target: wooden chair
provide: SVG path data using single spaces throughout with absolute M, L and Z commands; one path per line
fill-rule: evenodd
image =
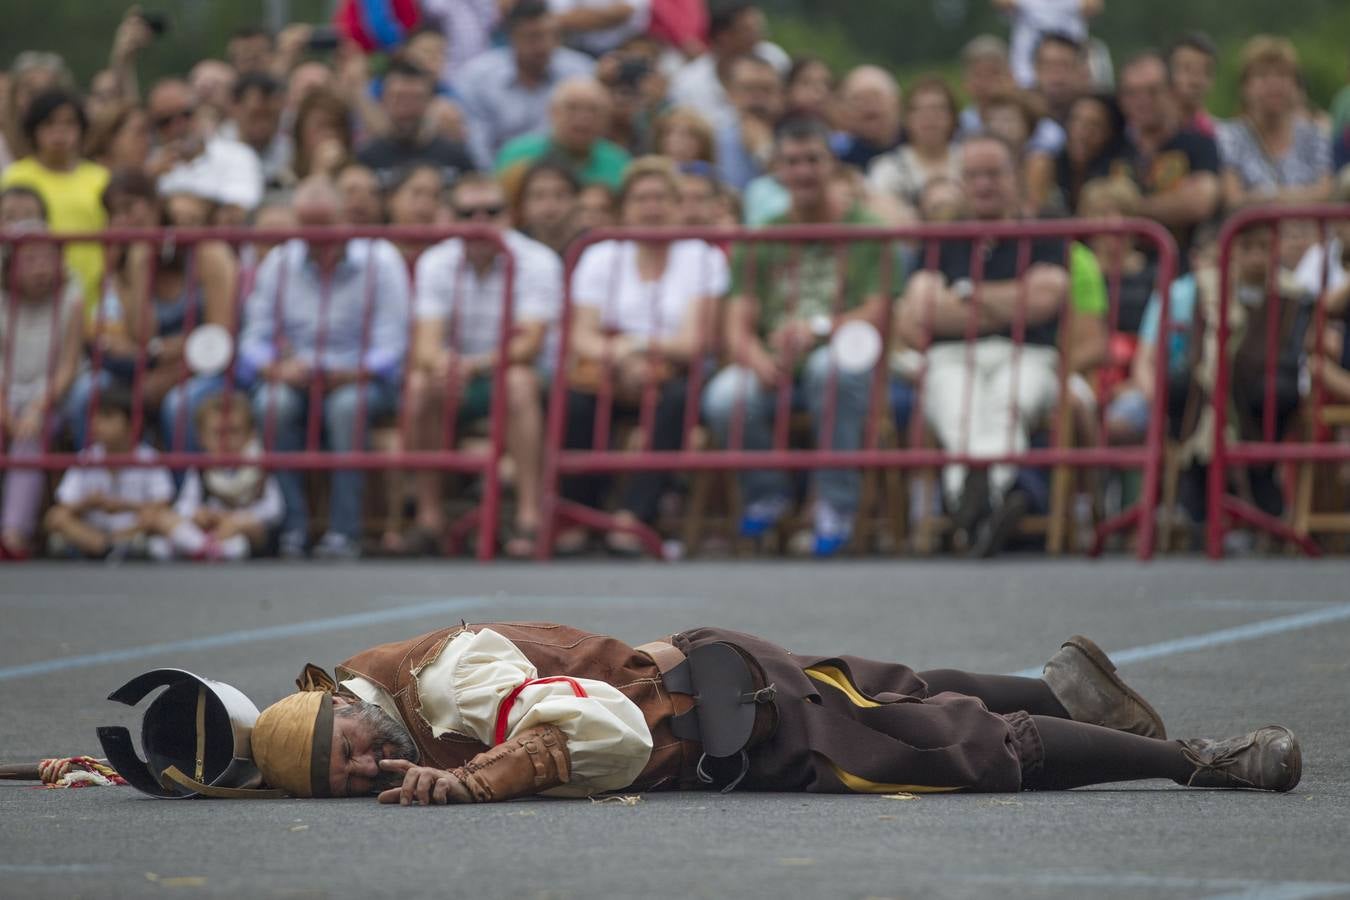
M 1350 486 L 1340 477 L 1335 464 L 1304 462 L 1296 465 L 1292 523 L 1295 533 L 1305 537 L 1314 534 L 1350 534 Z M 1322 406 L 1319 419 L 1314 422 L 1312 408 L 1306 405 L 1302 413 L 1303 433 L 1310 442 L 1327 429 L 1350 428 L 1350 404 Z

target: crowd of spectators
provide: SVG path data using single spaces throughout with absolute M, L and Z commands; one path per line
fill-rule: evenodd
M 432 450 L 490 409 L 493 372 L 504 366 L 514 501 L 501 543 L 508 556 L 530 557 L 540 536 L 545 393 L 555 372 L 567 248 L 597 226 L 880 225 L 1075 217 L 1154 219 L 1177 239 L 1182 271 L 1162 323 L 1155 249 L 1128 239 L 944 242 L 934 255 L 905 244 L 893 262 L 875 240 L 843 247 L 683 240 L 606 241 L 586 248 L 572 276 L 565 445 L 587 448 L 597 430 L 599 372 L 613 370 L 615 415 L 637 411 L 655 386 L 650 447 L 679 449 L 692 403 L 713 441 L 764 450 L 773 443 L 781 385 L 834 451 L 860 448 L 872 400 L 872 373 L 840 370 L 830 340 L 847 322 L 892 323 L 890 403 L 901 435 L 917 414 L 938 446 L 993 458 L 1034 446 L 1067 383 L 1081 439 L 1126 444 L 1144 440 L 1158 391 L 1167 392 L 1173 436 L 1185 449 L 1182 507 L 1197 521 L 1207 441 L 1195 397 L 1213 388 L 1217 224 L 1245 206 L 1349 199 L 1350 87 L 1327 112 L 1310 103 L 1292 43 L 1256 35 L 1241 49 L 1239 115 L 1224 121 L 1209 112 L 1219 52 L 1198 32 L 1118 61 L 1090 25 L 1103 0 L 993 0 L 1009 17 L 1012 36 L 978 35 L 962 51 L 960 82 L 928 73 L 903 86 L 876 64 L 840 71 L 772 44 L 764 12 L 749 0 L 427 0 L 386 4 L 379 29 L 343 4 L 335 24 L 242 29 L 189 71 L 141 86 L 137 60 L 164 32 L 165 20 L 130 9 L 114 36 L 108 64 L 82 89 L 57 53 L 23 52 L 0 77 L 0 226 L 9 234 L 153 228 L 495 225 L 502 241 L 136 241 L 7 247 L 0 284 L 0 455 L 19 460 L 63 443 L 86 457 L 61 478 L 47 512 L 45 473 L 28 467 L 3 470 L 0 559 L 53 554 L 234 559 L 261 552 L 351 559 L 367 546 L 362 471 L 334 471 L 322 529 L 311 524 L 313 489 L 297 471 L 99 467 L 106 454 L 206 451 L 248 455 L 267 449 L 359 451 L 379 424 L 404 413 L 406 450 Z M 1262 431 L 1268 326 L 1275 322 L 1277 432 L 1290 426 L 1315 357 L 1331 398 L 1350 404 L 1346 232 L 1293 226 L 1245 233 L 1235 246 L 1235 426 L 1247 437 Z M 932 509 L 950 516 L 952 548 L 982 556 L 1002 550 L 1027 512 L 1046 506 L 1044 473 L 996 465 L 946 468 Z M 820 470 L 803 482 L 780 470 L 740 475 L 741 536 L 764 536 L 809 497 L 810 552 L 831 557 L 849 544 L 861 502 L 859 472 Z M 566 499 L 617 511 L 609 534 L 564 529 L 557 550 L 640 553 L 633 526 L 656 523 L 679 479 L 649 474 L 564 478 Z M 377 543 L 387 553 L 436 553 L 445 544 L 447 489 L 440 471 L 380 481 L 396 508 Z M 189 334 L 206 324 L 237 334 L 229 373 L 185 373 Z M 1249 475 L 1254 502 L 1275 516 L 1285 504 L 1276 472 L 1256 468 Z M 514 327 L 501 344 L 507 248 L 513 262 Z M 1316 344 L 1308 327 L 1319 302 L 1332 323 Z M 1155 383 L 1158 353 L 1167 357 L 1168 384 Z M 1268 317 L 1268 284 L 1287 301 Z

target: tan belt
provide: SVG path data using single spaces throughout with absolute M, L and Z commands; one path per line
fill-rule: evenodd
M 670 637 L 637 646 L 636 650 L 649 656 L 655 663 L 663 676 L 684 662 L 686 658 L 685 654 L 673 645 Z

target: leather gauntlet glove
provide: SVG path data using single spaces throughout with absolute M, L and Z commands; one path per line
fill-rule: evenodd
M 536 794 L 570 781 L 570 760 L 566 736 L 557 726 L 545 725 L 522 732 L 514 738 L 479 754 L 452 772 L 465 785 L 475 802 L 503 801 Z

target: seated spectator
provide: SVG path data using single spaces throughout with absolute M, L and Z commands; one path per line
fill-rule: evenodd
M 158 416 L 159 434 L 168 449 L 194 451 L 200 448 L 192 424 L 197 404 L 223 386 L 223 378 L 188 376 L 182 362 L 189 329 L 206 323 L 233 329 L 239 267 L 232 249 L 224 242 L 208 241 L 188 245 L 158 244 L 149 240 L 111 246 L 109 253 L 110 271 L 97 302 L 97 323 L 90 331 L 96 347 L 91 351 L 98 368 L 83 373 L 70 391 L 67 412 L 76 446 L 84 445 L 86 422 L 90 407 L 97 404 L 93 391 L 104 391 L 115 383 L 127 389 L 135 389 L 136 372 L 141 369 L 140 396 L 146 410 Z M 152 181 L 143 172 L 118 172 L 109 184 L 103 201 L 114 229 L 154 229 L 169 223 Z
M 149 517 L 149 529 L 155 533 L 147 545 L 151 556 L 160 559 L 176 557 L 199 560 L 244 560 L 264 551 L 275 528 L 281 523 L 286 508 L 276 476 L 255 465 L 188 469 L 173 508 L 162 508 L 157 516 Z M 260 456 L 261 450 L 248 400 L 241 394 L 215 394 L 196 410 L 195 425 L 205 451 L 212 455 Z
M 358 162 L 348 162 L 337 171 L 335 185 L 340 195 L 344 224 L 356 226 L 372 226 L 385 224 L 385 203 L 378 179 L 372 169 Z
M 801 57 L 794 60 L 785 80 L 785 118 L 816 118 L 829 122 L 834 114 L 832 106 L 835 94 L 835 81 L 833 72 L 827 63 L 817 57 Z
M 1017 86 L 1011 72 L 1007 42 L 999 37 L 987 34 L 978 36 L 967 43 L 962 51 L 962 86 L 970 104 L 960 112 L 958 138 L 980 134 L 984 131 L 981 109 L 996 94 L 1009 91 Z
M 561 257 L 580 230 L 578 219 L 580 185 L 569 168 L 545 159 L 531 166 L 523 175 L 513 207 L 512 221 L 517 231 L 549 248 Z
M 443 449 L 447 404 L 455 398 L 457 421 L 468 423 L 490 416 L 494 369 L 499 365 L 506 264 L 496 242 L 453 238 L 428 249 L 417 264 L 413 371 L 409 375 L 407 400 L 415 416 L 414 449 Z M 554 252 L 510 229 L 502 237 L 514 257 L 513 332 L 509 343 L 506 377 L 508 422 L 505 446 L 516 465 L 516 506 L 511 535 L 502 549 L 512 558 L 529 558 L 534 552 L 540 518 L 543 436 L 542 398 L 536 364 L 550 323 L 556 321 L 561 303 L 562 267 Z M 507 226 L 505 193 L 489 175 L 476 175 L 461 180 L 452 191 L 451 204 L 457 220 L 463 224 Z M 425 470 L 417 473 L 417 521 L 413 546 L 433 553 L 445 531 L 442 472 Z
M 62 58 L 56 54 L 37 51 L 26 51 L 16 56 L 8 72 L 8 95 L 0 105 L 0 170 L 17 160 L 33 154 L 35 149 L 23 126 L 32 102 L 40 95 L 58 89 L 72 94 L 76 88 L 74 79 Z
M 226 45 L 226 60 L 240 76 L 256 73 L 274 73 L 276 44 L 270 32 L 259 26 L 250 25 L 237 28 L 230 36 Z
M 653 123 L 666 107 L 666 79 L 659 69 L 659 56 L 648 51 L 655 49 L 646 38 L 636 38 L 600 60 L 595 75 L 609 90 L 612 107 L 609 123 L 605 136 L 614 143 L 632 153 L 642 153 L 651 144 Z
M 898 148 L 873 160 L 868 169 L 868 179 L 871 190 L 893 197 L 910 219 L 914 218 L 919 198 L 926 184 L 933 178 L 959 178 L 959 152 L 953 141 L 957 126 L 957 114 L 955 97 L 946 82 L 940 76 L 923 76 L 912 85 L 905 99 L 904 125 L 907 141 Z
M 1218 150 L 1213 140 L 1183 128 L 1177 103 L 1169 83 L 1166 63 L 1158 53 L 1147 52 L 1130 59 L 1121 67 L 1119 96 L 1130 140 L 1130 171 L 1143 196 L 1138 215 L 1156 220 L 1173 231 L 1184 260 L 1188 258 L 1191 238 L 1196 227 L 1214 217 L 1220 203 L 1219 166 Z
M 308 404 L 322 403 L 323 446 L 338 453 L 360 449 L 360 439 L 368 436 L 370 420 L 394 411 L 407 346 L 409 299 L 408 269 L 395 247 L 381 240 L 313 243 L 293 239 L 265 256 L 244 307 L 238 351 L 239 383 L 252 388 L 255 418 L 274 452 L 295 452 L 305 448 Z M 328 530 L 314 551 L 323 558 L 359 557 L 364 476 L 361 472 L 343 470 L 332 473 Z M 304 555 L 309 518 L 301 474 L 291 471 L 277 473 L 287 507 L 278 546 L 283 557 Z M 325 179 L 311 178 L 297 188 L 293 203 L 301 227 L 330 227 L 342 221 L 341 202 L 336 190 Z
M 419 5 L 426 20 L 433 26 L 439 28 L 446 41 L 444 68 L 437 73 L 441 80 L 453 82 L 466 65 L 492 49 L 494 32 L 502 22 L 503 13 L 518 7 L 524 0 L 518 0 L 513 4 L 504 4 L 497 0 L 421 0 Z
M 1209 36 L 1199 31 L 1188 33 L 1173 43 L 1166 54 L 1170 85 L 1177 101 L 1183 127 L 1214 139 L 1218 136 L 1215 120 L 1206 107 L 1215 81 L 1218 58 L 1217 49 Z
M 716 164 L 719 180 L 738 191 L 744 190 L 751 181 L 763 174 L 772 157 L 774 143 L 773 130 L 782 110 L 782 89 L 777 73 L 771 65 L 755 56 L 747 55 L 733 62 L 728 81 L 729 97 L 738 114 L 734 120 L 723 124 L 716 134 Z
M 724 190 L 711 167 L 704 163 L 692 163 L 681 167 L 678 178 L 679 190 L 679 213 L 677 217 L 677 224 L 694 227 L 705 227 L 740 224 L 737 220 L 724 221 L 725 206 L 723 199 Z
M 1079 208 L 1081 191 L 1087 182 L 1123 171 L 1122 165 L 1129 155 L 1123 114 L 1113 96 L 1104 94 L 1086 94 L 1073 101 L 1066 126 L 1068 141 L 1055 159 L 1055 188 L 1045 206 L 1045 212 L 1067 216 Z
M 1033 92 L 1042 100 L 1048 116 L 1062 126 L 1066 125 L 1070 106 L 1077 97 L 1092 87 L 1088 80 L 1087 47 L 1082 38 L 1061 31 L 1049 31 L 1041 34 L 1035 48 Z
M 1343 221 L 1330 224 L 1331 233 L 1325 243 L 1314 243 L 1305 253 L 1295 269 L 1294 278 L 1305 296 L 1318 298 L 1325 307 L 1326 323 L 1321 347 L 1317 348 L 1313 337 L 1312 354 L 1321 357 L 1322 377 L 1332 403 L 1350 403 L 1350 284 L 1350 232 L 1350 225 Z M 1342 173 L 1331 198 L 1332 202 L 1340 204 L 1350 203 L 1350 173 Z
M 1101 235 L 1086 240 L 1110 286 L 1120 288 L 1115 300 L 1112 326 L 1113 336 L 1136 335 L 1139 331 L 1145 309 L 1153 292 L 1157 274 L 1156 261 L 1140 250 L 1133 238 Z M 1123 177 L 1092 180 L 1083 188 L 1077 213 L 1080 218 L 1115 221 L 1135 217 L 1142 197 L 1133 182 Z
M 1330 194 L 1332 185 L 1330 145 L 1321 129 L 1303 113 L 1298 102 L 1299 86 L 1298 56 L 1292 44 L 1287 39 L 1261 35 L 1251 39 L 1243 48 L 1241 77 L 1242 116 L 1219 126 L 1218 133 L 1224 201 L 1230 209 L 1265 203 L 1307 203 L 1324 201 Z
M 897 148 L 901 141 L 901 92 L 898 84 L 890 73 L 876 66 L 866 65 L 853 69 L 842 81 L 839 92 L 839 130 L 832 139 L 832 149 L 841 162 L 866 171 L 874 159 Z
M 983 117 L 988 132 L 1005 142 L 1012 151 L 1019 170 L 1019 177 L 1025 186 L 1026 211 L 1032 214 L 1044 206 L 1052 188 L 1054 177 L 1054 155 L 1038 148 L 1033 139 L 1039 122 L 1046 121 L 1039 97 L 1024 91 L 1012 91 L 996 94 L 990 98 L 983 110 Z
M 676 107 L 660 115 L 654 122 L 652 144 L 654 153 L 668 158 L 678 166 L 698 162 L 710 165 L 716 161 L 715 134 L 709 122 L 697 111 L 682 107 Z
M 151 150 L 151 130 L 148 114 L 139 106 L 127 104 L 110 109 L 101 120 L 94 121 L 84 145 L 85 156 L 110 172 L 129 169 L 144 170 L 148 161 Z
M 996 240 L 985 247 L 981 284 L 972 284 L 973 241 L 943 241 L 936 272 L 917 272 L 907 283 L 897 318 L 898 333 L 906 345 L 927 350 L 923 414 L 944 448 L 979 458 L 1026 451 L 1032 432 L 1057 403 L 1060 377 L 1060 317 L 1067 316 L 1064 363 L 1070 371 L 1084 371 L 1104 357 L 1106 338 L 1101 309 L 1081 310 L 1064 304 L 1071 294 L 1063 241 L 1045 239 L 1032 241 L 1029 268 L 1019 273 L 1019 240 Z M 954 522 L 954 543 L 977 557 L 999 553 L 1030 506 L 1033 497 L 1015 485 L 1016 467 L 1000 463 L 987 468 L 945 467 L 942 482 Z M 1006 144 L 994 136 L 967 139 L 962 148 L 962 179 L 971 217 L 980 221 L 1005 221 L 1016 218 L 1021 205 L 1013 156 Z M 979 337 L 972 348 L 964 341 L 973 316 Z M 1011 337 L 1021 329 L 1025 341 L 1020 349 Z
M 715 128 L 735 120 L 736 112 L 730 101 L 727 88 L 734 60 L 761 50 L 765 31 L 765 15 L 754 0 L 716 0 L 710 4 L 708 51 L 687 63 L 673 75 L 670 86 L 671 104 L 699 111 Z M 766 54 L 759 52 L 762 57 L 769 58 Z
M 259 159 L 266 190 L 276 190 L 289 185 L 292 174 L 294 147 L 291 137 L 282 127 L 284 88 L 280 82 L 265 73 L 254 73 L 240 78 L 234 85 L 231 93 L 230 118 L 224 122 L 218 132 L 221 137 L 241 142 L 252 150 Z
M 193 93 L 198 99 L 197 117 L 203 134 L 214 134 L 230 115 L 233 102 L 233 93 L 239 76 L 229 65 L 220 60 L 206 59 L 196 63 L 189 72 L 187 81 Z
M 593 56 L 599 57 L 617 48 L 633 37 L 645 32 L 650 21 L 652 0 L 547 0 L 549 9 L 557 18 L 559 27 L 566 37 L 568 44 Z
M 796 382 L 818 430 L 829 408 L 834 424 L 830 445 L 836 450 L 859 449 L 869 402 L 871 373 L 833 372 L 828 340 L 835 327 L 849 320 L 880 322 L 884 312 L 879 281 L 881 249 L 875 242 L 852 242 L 843 263 L 848 274 L 843 295 L 838 297 L 837 248 L 827 245 L 757 244 L 752 265 L 747 265 L 742 247 L 732 259 L 732 285 L 724 325 L 728 352 L 734 363 L 721 370 L 708 385 L 701 402 L 706 419 L 721 443 L 727 443 L 738 410 L 745 414 L 742 435 L 745 450 L 769 450 L 778 391 Z M 778 131 L 776 156 L 779 175 L 792 198 L 788 213 L 772 221 L 771 225 L 876 224 L 859 206 L 841 207 L 839 192 L 831 190 L 831 177 L 837 164 L 830 150 L 829 133 L 824 125 L 807 119 L 785 123 Z M 860 475 L 852 470 L 824 470 L 813 473 L 815 553 L 832 556 L 848 542 L 859 501 Z M 740 529 L 745 537 L 763 536 L 787 512 L 794 489 L 787 472 L 754 470 L 740 476 L 746 511 Z
M 929 179 L 918 197 L 917 211 L 921 221 L 939 223 L 958 221 L 965 216 L 965 196 L 960 180 L 941 177 Z
M 425 132 L 423 126 L 434 95 L 434 78 L 410 63 L 394 60 L 385 72 L 380 104 L 389 124 L 388 133 L 370 140 L 357 151 L 357 159 L 375 171 L 384 185 L 388 185 L 397 171 L 416 163 L 427 163 L 441 167 L 446 183 L 453 183 L 461 174 L 474 170 L 475 166 L 465 146 Z
M 614 402 L 619 410 L 629 412 L 641 408 L 647 390 L 654 391 L 655 409 L 649 443 L 653 451 L 678 451 L 684 439 L 688 368 L 710 352 L 716 301 L 730 287 L 726 256 L 712 245 L 696 240 L 636 242 L 608 241 L 587 247 L 573 275 L 572 372 L 567 406 L 566 447 L 593 448 L 600 382 L 608 373 L 612 380 Z M 679 177 L 670 162 L 657 156 L 636 160 L 626 176 L 619 195 L 620 221 L 624 226 L 654 228 L 670 227 L 678 223 Z M 606 536 L 607 550 L 623 556 L 641 555 L 641 544 L 631 529 L 639 523 L 654 524 L 661 495 L 670 479 L 667 472 L 632 473 L 626 480 L 615 518 L 615 530 Z M 568 500 L 601 509 L 612 480 L 602 475 L 565 478 L 562 493 Z M 576 552 L 586 536 L 583 531 L 560 534 L 558 552 Z
M 547 127 L 551 99 L 556 86 L 569 79 L 593 74 L 595 61 L 581 52 L 559 46 L 558 24 L 544 0 L 518 0 L 504 19 L 509 46 L 487 50 L 471 61 L 464 62 L 456 75 L 455 86 L 468 119 L 469 145 L 478 168 L 489 170 L 503 147 L 513 139 Z
M 545 132 L 521 136 L 507 143 L 498 156 L 495 169 L 508 185 L 516 185 L 524 171 L 534 161 L 548 157 L 567 164 L 583 184 L 599 183 L 617 189 L 630 158 L 628 152 L 602 137 L 610 111 L 609 95 L 599 82 L 587 77 L 578 77 L 563 82 L 555 91 L 550 102 L 550 129 Z
M 74 379 L 80 362 L 83 313 L 83 300 L 79 281 L 63 277 L 60 250 L 54 244 L 24 244 L 0 256 L 0 443 L 11 460 L 40 457 L 59 428 L 61 405 Z M 6 468 L 0 486 L 3 511 L 0 517 L 0 560 L 28 559 L 47 479 L 41 469 Z M 40 197 L 25 188 L 8 188 L 0 197 L 0 233 L 11 234 L 46 230 L 42 217 L 19 219 L 10 217 L 33 211 L 21 207 L 35 205 L 42 211 Z
M 81 144 L 87 130 L 87 122 L 77 97 L 60 89 L 39 94 L 28 104 L 23 123 L 25 142 L 34 148 L 32 153 L 7 167 L 0 175 L 0 188 L 27 185 L 40 195 L 46 208 L 48 226 L 54 234 L 97 231 L 106 226 L 107 216 L 100 201 L 110 175 L 104 167 L 80 158 Z M 64 248 L 65 261 L 80 280 L 82 295 L 86 300 L 97 295 L 103 270 L 103 251 L 97 244 L 71 243 Z
M 606 183 L 594 183 L 583 186 L 578 196 L 577 223 L 580 234 L 595 229 L 611 227 L 617 225 L 617 203 L 616 192 Z
M 1024 88 L 1036 86 L 1036 52 L 1041 46 L 1047 34 L 1063 35 L 1081 45 L 1085 44 L 1088 36 L 1087 19 L 1102 14 L 1105 0 L 993 0 L 994 7 L 1011 17 L 1011 70 L 1018 84 Z
M 336 94 L 325 88 L 316 88 L 301 101 L 292 124 L 291 140 L 293 148 L 292 171 L 288 181 L 303 180 L 315 175 L 333 178 L 351 161 L 353 124 L 350 106 Z M 368 165 L 361 163 L 367 171 L 376 171 Z
M 261 203 L 263 188 L 262 168 L 255 153 L 242 143 L 219 136 L 203 136 L 193 122 L 197 101 L 188 84 L 180 79 L 170 78 L 160 82 L 151 90 L 147 107 L 155 130 L 156 146 L 147 170 L 156 178 L 161 195 L 183 193 L 208 199 L 217 205 L 215 224 L 242 225 L 249 213 Z
M 441 197 L 445 187 L 440 168 L 427 164 L 417 164 L 409 167 L 396 176 L 387 193 L 387 207 L 389 224 L 397 226 L 428 227 L 443 223 L 448 219 Z M 430 244 L 425 241 L 401 241 L 396 245 L 411 270 L 417 258 Z
M 127 391 L 114 387 L 101 397 L 91 423 L 92 444 L 81 453 L 80 465 L 68 469 L 56 490 L 55 505 L 46 513 L 44 524 L 54 556 L 72 555 L 117 560 L 130 555 L 144 555 L 146 539 L 153 533 L 153 524 L 173 497 L 173 480 L 167 468 L 150 465 L 112 467 L 100 464 L 109 457 L 133 456 L 141 464 L 153 462 L 158 455 L 148 444 L 133 445 L 131 397 Z

